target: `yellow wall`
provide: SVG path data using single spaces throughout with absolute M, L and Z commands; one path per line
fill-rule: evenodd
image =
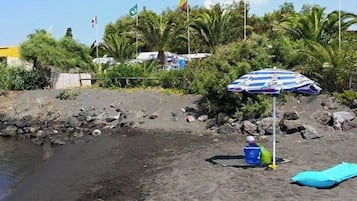
M 19 47 L 17 46 L 9 46 L 7 47 L 0 47 L 0 57 L 14 57 L 19 58 Z

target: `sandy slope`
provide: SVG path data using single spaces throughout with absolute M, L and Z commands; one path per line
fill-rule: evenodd
M 280 165 L 276 171 L 268 171 L 263 168 L 250 168 L 246 169 L 220 166 L 209 163 L 206 159 L 218 155 L 233 155 L 242 154 L 245 139 L 244 135 L 219 135 L 205 132 L 204 125 L 198 122 L 190 124 L 184 121 L 184 115 L 180 116 L 183 121 L 172 121 L 170 112 L 179 111 L 181 107 L 190 106 L 194 107 L 198 97 L 188 96 L 167 95 L 150 91 L 141 91 L 128 94 L 123 92 L 106 90 L 98 91 L 88 89 L 81 92 L 81 96 L 70 104 L 53 98 L 59 91 L 44 91 L 26 92 L 16 95 L 17 99 L 13 102 L 4 102 L 3 106 L 11 107 L 26 111 L 36 108 L 36 98 L 41 97 L 43 102 L 51 100 L 51 104 L 41 108 L 51 107 L 63 111 L 63 115 L 71 110 L 95 104 L 96 107 L 107 107 L 111 104 L 118 104 L 127 110 L 135 111 L 145 109 L 148 113 L 159 111 L 160 117 L 153 121 L 147 121 L 141 125 L 146 130 L 117 130 L 111 135 L 105 134 L 82 143 L 65 145 L 55 150 L 53 157 L 48 161 L 37 171 L 20 185 L 7 200 L 158 200 L 266 200 L 270 201 L 283 200 L 356 200 L 357 179 L 351 179 L 344 182 L 332 189 L 323 190 L 307 187 L 303 187 L 290 183 L 290 177 L 304 170 L 316 170 L 328 168 L 343 161 L 357 163 L 356 130 L 351 130 L 347 132 L 328 132 L 322 127 L 318 128 L 324 137 L 316 140 L 303 140 L 299 134 L 286 135 L 281 133 L 277 137 L 277 154 L 282 157 L 289 158 L 292 162 Z M 312 122 L 308 115 L 320 107 L 321 98 L 303 98 L 302 104 L 291 101 L 283 107 L 295 108 L 305 122 Z M 269 149 L 271 144 L 270 136 L 258 140 Z M 179 132 L 180 128 L 186 132 Z M 165 132 L 159 130 L 165 128 Z

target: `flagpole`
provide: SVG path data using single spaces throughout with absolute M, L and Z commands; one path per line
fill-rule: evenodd
M 246 20 L 247 17 L 246 12 L 247 14 L 246 9 L 246 0 L 244 0 L 244 32 L 243 30 L 244 34 L 244 40 L 246 40 L 246 32 L 247 18 Z
M 138 32 L 137 30 L 135 36 L 136 34 L 136 45 L 135 43 L 136 49 L 136 56 L 138 56 Z M 136 28 L 138 28 L 138 13 L 137 11 L 136 18 Z
M 339 0 L 339 11 L 338 15 L 339 19 L 339 51 L 341 48 L 341 0 Z
M 98 43 L 99 45 L 98 40 L 98 33 L 97 22 L 98 24 L 97 20 L 97 16 L 95 16 L 95 30 L 96 34 L 95 32 L 96 36 L 95 35 L 96 39 L 96 58 L 98 58 Z
M 188 44 L 188 54 L 190 54 L 190 39 L 189 24 L 189 0 L 187 0 L 187 6 L 186 10 L 187 14 L 187 21 L 188 25 L 187 30 Z

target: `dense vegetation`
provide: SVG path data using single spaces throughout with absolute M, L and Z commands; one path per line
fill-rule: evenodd
M 240 118 L 248 118 L 263 115 L 270 106 L 267 96 L 231 93 L 227 92 L 226 87 L 231 81 L 247 72 L 273 66 L 298 71 L 317 81 L 325 92 L 332 93 L 340 93 L 349 89 L 349 80 L 353 72 L 357 70 L 357 31 L 349 31 L 348 28 L 357 23 L 357 15 L 341 11 L 341 25 L 338 11 L 325 14 L 325 9 L 316 5 L 312 6 L 306 5 L 299 11 L 295 11 L 292 3 L 285 3 L 276 10 L 261 17 L 249 14 L 249 4 L 247 11 L 247 38 L 244 39 L 243 29 L 244 3 L 240 1 L 226 6 L 216 5 L 210 9 L 198 7 L 190 8 L 190 19 L 187 20 L 185 11 L 167 9 L 159 15 L 145 8 L 137 14 L 140 20 L 136 23 L 136 18 L 128 15 L 118 18 L 115 23 L 107 24 L 102 42 L 96 48 L 94 43 L 90 48 L 72 39 L 72 30 L 68 28 L 63 38 L 57 40 L 43 30 L 38 30 L 34 33 L 29 35 L 28 40 L 21 45 L 21 57 L 34 65 L 34 71 L 16 70 L 1 67 L 0 87 L 6 89 L 25 89 L 42 88 L 48 76 L 48 69 L 54 67 L 58 70 L 67 72 L 73 70 L 90 72 L 94 77 L 99 78 L 96 84 L 100 87 L 141 87 L 156 86 L 179 90 L 184 93 L 203 94 L 203 107 L 212 115 L 222 112 L 233 114 Z M 200 61 L 190 61 L 185 69 L 166 71 L 161 69 L 166 63 L 165 50 L 177 53 L 198 52 L 209 52 L 213 55 Z M 128 60 L 134 58 L 137 51 L 158 51 L 158 59 L 140 64 L 124 64 Z M 98 47 L 100 56 L 107 55 L 114 58 L 121 63 L 113 67 L 106 65 L 96 65 L 91 62 Z M 132 80 L 127 77 L 139 77 L 144 78 Z M 41 75 L 40 70 L 46 72 Z M 128 79 L 118 79 L 124 77 Z

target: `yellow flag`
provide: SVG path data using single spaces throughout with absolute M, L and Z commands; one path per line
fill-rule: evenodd
M 182 9 L 186 9 L 187 7 L 187 1 L 189 0 L 180 0 L 179 4 L 179 8 Z

